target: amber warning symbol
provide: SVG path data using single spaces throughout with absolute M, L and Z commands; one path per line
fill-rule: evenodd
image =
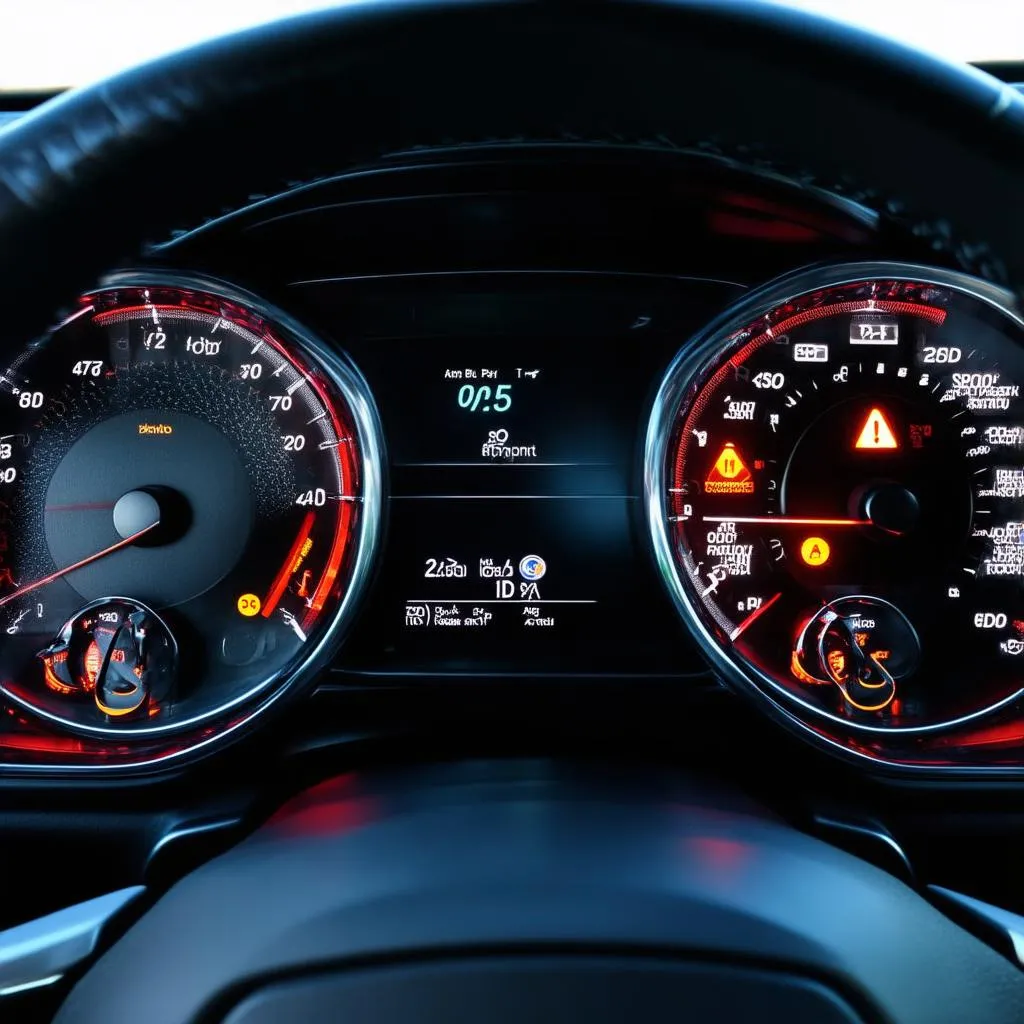
M 705 484 L 705 493 L 710 494 L 750 494 L 754 492 L 754 482 L 750 472 L 732 443 L 726 443 L 721 453 L 713 465 Z
M 898 449 L 898 443 L 894 433 L 880 408 L 875 407 L 871 409 L 856 442 L 855 449 Z

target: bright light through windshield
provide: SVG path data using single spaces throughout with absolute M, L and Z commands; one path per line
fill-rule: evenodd
M 0 36 L 0 90 L 33 90 L 88 83 L 150 58 L 226 32 L 303 11 L 332 6 L 323 0 L 126 0 L 2 0 L 7 7 Z M 1019 0 L 786 0 L 789 6 L 800 7 L 842 18 L 955 60 L 1024 59 L 1024 3 Z

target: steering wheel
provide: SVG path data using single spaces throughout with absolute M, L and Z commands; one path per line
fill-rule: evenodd
M 304 1019 L 536 1021 L 698 1017 L 844 1021 L 1018 1021 L 1024 1000 L 1024 975 L 947 919 L 903 883 L 743 805 L 695 785 L 678 792 L 543 779 L 470 782 L 424 773 L 347 785 L 307 799 L 321 814 L 285 813 L 242 845 L 200 869 L 165 894 L 80 981 L 59 1015 L 59 1021 L 229 1021 L 236 1024 Z M 773 7 L 717 2 L 614 2 L 579 4 L 438 2 L 362 5 L 307 16 L 210 43 L 60 98 L 0 135 L 0 276 L 11 348 L 52 322 L 59 307 L 147 245 L 257 197 L 414 150 L 531 145 L 688 150 L 838 191 L 901 221 L 975 273 L 1014 286 L 1024 284 L 1024 101 L 991 79 L 850 29 Z

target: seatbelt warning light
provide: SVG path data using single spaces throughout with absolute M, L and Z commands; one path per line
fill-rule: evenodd
M 882 410 L 876 407 L 871 409 L 856 441 L 855 448 L 861 450 L 898 449 L 898 441 Z
M 710 494 L 753 494 L 754 484 L 751 473 L 733 444 L 727 441 L 712 467 L 705 482 L 705 493 Z

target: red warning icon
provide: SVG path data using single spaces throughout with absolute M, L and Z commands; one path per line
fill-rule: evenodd
M 869 413 L 855 445 L 855 449 L 898 449 L 898 443 L 894 433 L 881 409 L 874 407 Z
M 721 453 L 713 465 L 705 483 L 705 493 L 710 494 L 750 494 L 754 492 L 754 482 L 750 471 L 747 467 L 733 444 L 729 442 L 724 445 Z

